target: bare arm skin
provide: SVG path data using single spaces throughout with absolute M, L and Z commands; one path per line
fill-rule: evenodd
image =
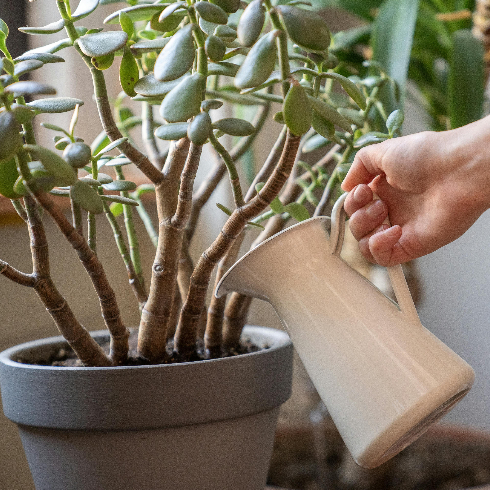
M 359 151 L 342 185 L 343 190 L 351 192 L 345 202 L 345 209 L 350 218 L 351 231 L 358 241 L 361 252 L 368 260 L 387 266 L 399 264 L 432 252 L 458 238 L 467 230 L 490 205 L 490 116 L 460 128 L 443 132 L 424 132 L 389 140 L 382 143 L 366 147 Z M 388 214 L 391 226 L 383 223 Z M 373 201 L 373 192 L 380 198 Z

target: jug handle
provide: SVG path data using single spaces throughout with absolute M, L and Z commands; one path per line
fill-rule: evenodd
M 420 325 L 420 320 L 409 289 L 401 265 L 386 267 L 400 310 L 412 321 Z M 330 249 L 331 253 L 340 257 L 345 234 L 345 223 L 347 216 L 344 209 L 344 202 L 348 194 L 344 192 L 336 202 L 332 210 L 331 221 L 330 244 Z M 389 223 L 388 218 L 385 222 Z

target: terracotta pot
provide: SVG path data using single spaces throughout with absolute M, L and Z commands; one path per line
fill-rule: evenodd
M 65 342 L 59 337 L 31 342 L 9 349 L 0 354 L 0 385 L 5 415 L 17 424 L 37 490 L 117 490 L 221 490 L 264 490 L 279 408 L 290 396 L 292 371 L 292 345 L 287 335 L 281 331 L 259 327 L 246 327 L 243 334 L 259 345 L 268 347 L 257 352 L 233 357 L 192 363 L 114 368 L 56 367 L 19 363 L 45 360 Z M 107 336 L 106 331 L 94 333 L 97 338 Z

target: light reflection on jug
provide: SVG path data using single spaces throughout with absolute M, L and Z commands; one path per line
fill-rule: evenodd
M 345 226 L 343 207 L 344 195 L 337 202 L 332 213 L 331 235 L 329 237 L 330 217 L 320 217 L 306 220 L 279 233 L 244 256 L 223 277 L 216 291 L 217 296 L 233 291 L 263 299 L 271 303 L 288 332 L 309 375 L 353 457 L 362 466 L 372 468 L 391 458 L 419 436 L 468 392 L 474 380 L 474 372 L 469 365 L 425 328 L 421 325 L 400 266 L 390 267 L 388 271 L 398 303 L 394 303 L 340 258 Z

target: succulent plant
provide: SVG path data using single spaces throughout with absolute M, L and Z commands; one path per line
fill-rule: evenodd
M 217 281 L 237 256 L 245 233 L 258 232 L 255 244 L 280 230 L 290 220 L 301 220 L 320 213 L 339 194 L 339 186 L 358 147 L 395 136 L 403 119 L 400 111 L 388 116 L 377 98 L 381 85 L 392 83 L 378 67 L 370 66 L 371 74 L 349 72 L 349 66 L 336 61 L 336 42 L 321 14 L 294 0 L 285 5 L 273 5 L 270 0 L 253 0 L 249 5 L 235 0 L 157 2 L 130 1 L 105 19 L 105 25 L 116 25 L 115 30 L 90 29 L 81 25 L 100 5 L 116 3 L 110 0 L 81 0 L 73 13 L 68 0 L 45 1 L 53 11 L 53 22 L 47 26 L 21 28 L 23 32 L 40 35 L 66 30 L 67 38 L 26 52 L 14 60 L 8 50 L 8 27 L 0 20 L 0 193 L 11 201 L 31 232 L 33 273 L 23 273 L 0 259 L 0 274 L 15 282 L 33 288 L 84 365 L 117 365 L 127 363 L 129 334 L 96 249 L 98 215 L 105 215 L 114 230 L 115 242 L 126 267 L 141 315 L 138 336 L 138 356 L 152 363 L 220 356 L 236 351 L 251 299 L 235 294 L 228 298 L 208 298 L 215 269 Z M 45 233 L 40 209 L 56 223 L 68 242 L 74 247 L 99 296 L 102 314 L 112 340 L 110 354 L 106 354 L 79 323 L 50 275 Z M 63 50 L 75 49 L 91 73 L 102 132 L 93 142 L 85 142 L 77 130 L 77 122 L 83 115 L 83 100 L 56 96 L 53 86 L 22 78 L 47 63 L 63 62 Z M 203 205 L 213 199 L 213 190 L 227 176 L 233 197 L 234 209 L 215 203 L 228 216 L 220 234 L 195 262 L 190 258 L 189 249 Z M 133 222 L 141 217 L 157 248 L 150 277 L 144 277 Z M 252 160 L 254 144 L 272 110 L 277 137 L 264 163 Z M 105 69 L 118 62 L 121 94 L 113 103 L 107 95 Z M 216 160 L 199 188 L 194 183 L 204 145 Z M 68 129 L 41 120 L 44 113 L 73 112 Z M 52 149 L 37 144 L 34 127 L 55 134 Z M 154 192 L 158 223 L 152 222 L 142 195 Z M 126 165 L 136 166 L 146 180 L 137 184 L 125 179 Z M 72 218 L 68 220 L 54 196 L 71 201 Z M 144 148 L 135 146 L 131 133 L 142 129 Z M 141 117 L 124 105 L 129 98 L 141 105 Z M 379 120 L 388 122 L 388 127 L 379 133 Z M 89 223 L 85 233 L 81 222 L 85 214 Z M 118 222 L 124 213 L 124 226 Z

